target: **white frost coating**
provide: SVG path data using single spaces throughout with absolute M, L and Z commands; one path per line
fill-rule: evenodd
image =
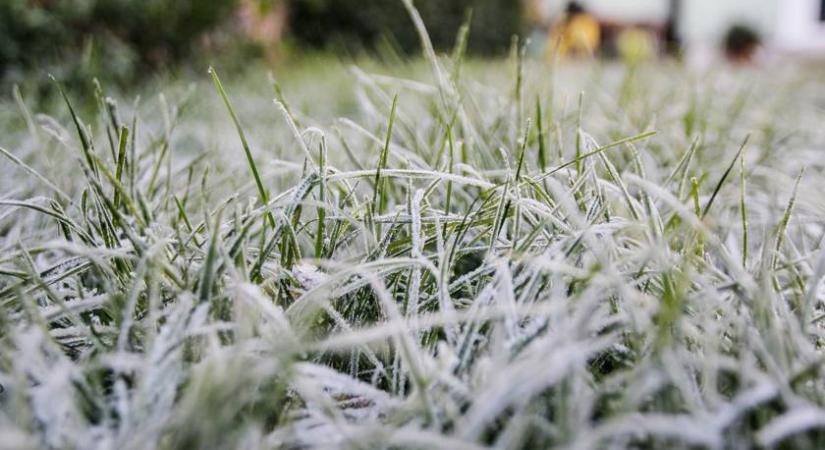
M 810 406 L 795 409 L 788 412 L 775 419 L 769 423 L 757 434 L 757 438 L 760 443 L 768 448 L 778 444 L 783 440 L 791 436 L 812 428 L 820 428 L 825 427 L 825 412 L 820 408 Z
M 88 166 L 65 106 L 41 105 L 59 119 L 39 118 L 46 131 L 29 132 L 17 115 L 20 107 L 0 98 L 0 159 L 0 386 L 0 447 L 148 450 L 159 448 L 315 449 L 354 448 L 578 449 L 800 447 L 825 429 L 825 384 L 821 371 L 825 323 L 823 167 L 822 86 L 816 73 L 784 67 L 765 72 L 719 68 L 701 75 L 668 65 L 621 66 L 513 64 L 429 55 L 426 64 L 412 60 L 352 76 L 325 62 L 322 70 L 300 70 L 287 96 L 300 114 L 300 128 L 252 88 L 228 81 L 226 85 L 270 201 L 263 206 L 221 97 L 197 85 L 190 107 L 177 106 L 179 82 L 164 87 L 163 105 L 153 92 L 140 108 L 118 107 L 121 120 L 137 115 L 118 192 L 107 175 L 115 172 L 107 135 L 110 118 L 77 106 L 99 167 L 98 175 Z M 377 161 L 388 125 L 387 105 L 399 94 L 389 161 L 381 170 L 387 208 L 372 216 Z M 509 169 L 524 144 L 524 161 L 518 180 Z M 789 210 L 794 182 L 801 166 L 807 170 Z M 746 133 L 752 136 L 742 160 L 733 159 Z M 309 158 L 323 163 L 326 176 L 319 177 Z M 707 215 L 702 216 L 718 183 L 719 190 Z M 584 92 L 579 124 L 578 93 Z
M 305 290 L 310 290 L 322 284 L 326 280 L 326 276 L 318 267 L 306 262 L 302 262 L 292 267 L 292 274 Z

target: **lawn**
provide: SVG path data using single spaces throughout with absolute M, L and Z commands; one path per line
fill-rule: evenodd
M 515 56 L 500 60 L 463 59 L 459 53 L 408 61 L 361 61 L 352 66 L 331 58 L 302 59 L 269 75 L 264 67 L 156 79 L 135 90 L 81 96 L 73 90 L 35 107 L 23 96 L 1 100 L 0 131 L 0 448 L 181 448 L 567 448 L 820 448 L 825 442 L 825 379 L 822 375 L 825 208 L 821 190 L 825 166 L 825 85 L 822 68 L 794 66 L 697 70 L 673 63 L 549 65 Z

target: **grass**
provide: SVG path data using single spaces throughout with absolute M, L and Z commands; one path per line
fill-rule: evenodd
M 628 68 L 617 64 L 544 66 L 515 51 L 509 61 L 477 61 L 463 58 L 464 33 L 451 57 L 438 56 L 425 44 L 425 59 L 391 67 L 367 62 L 360 68 L 343 68 L 326 61 L 267 77 L 262 69 L 242 76 L 214 71 L 195 80 L 163 81 L 142 89 L 142 100 L 101 92 L 94 108 L 73 108 L 74 98 L 32 112 L 19 94 L 0 111 L 0 189 L 0 443 L 11 448 L 711 448 L 820 448 L 825 442 L 825 384 L 822 369 L 825 208 L 820 193 L 825 92 L 816 68 L 690 70 L 666 63 Z

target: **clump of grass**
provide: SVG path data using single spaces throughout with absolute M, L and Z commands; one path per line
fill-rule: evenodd
M 241 83 L 223 85 L 215 72 L 194 84 L 194 95 L 178 97 L 175 85 L 130 109 L 109 98 L 95 112 L 74 109 L 70 92 L 49 114 L 31 115 L 18 95 L 19 119 L 2 110 L 0 237 L 0 443 L 13 448 L 747 448 L 818 448 L 825 440 L 825 387 L 821 375 L 823 328 L 823 205 L 811 182 L 821 176 L 822 111 L 807 100 L 822 93 L 802 72 L 781 71 L 755 88 L 764 97 L 725 96 L 750 74 L 721 70 L 697 77 L 666 66 L 634 66 L 632 78 L 619 66 L 553 67 L 553 87 L 544 82 L 549 68 L 518 57 L 515 75 L 510 63 L 464 60 L 465 29 L 451 58 L 435 55 L 418 20 L 426 58 L 407 67 L 353 71 L 352 110 L 342 120 L 324 121 L 344 93 L 323 79 L 292 91 L 280 76 L 276 105 Z M 524 99 L 536 99 L 533 117 L 525 106 Z M 738 160 L 739 184 L 728 180 Z M 782 111 L 766 119 L 765 108 Z

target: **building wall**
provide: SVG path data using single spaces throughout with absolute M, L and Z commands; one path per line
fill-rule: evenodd
M 754 27 L 761 32 L 770 46 L 783 51 L 825 58 L 825 22 L 820 17 L 823 0 L 682 0 L 683 12 L 680 25 L 680 30 L 685 41 L 693 50 L 701 53 L 717 46 L 730 26 L 735 23 L 743 23 Z M 597 15 L 606 19 L 633 22 L 662 22 L 667 14 L 669 0 L 578 0 Z M 546 21 L 552 21 L 560 16 L 568 0 L 530 0 L 539 4 L 539 8 Z
M 821 56 L 825 56 L 825 21 L 821 20 L 822 0 L 783 0 L 782 6 L 778 15 L 776 39 L 777 46 L 786 50 L 804 53 L 811 53 Z
M 683 15 L 680 25 L 683 35 L 689 44 L 715 45 L 732 23 L 743 22 L 756 27 L 769 38 L 775 34 L 777 26 L 777 13 L 778 5 L 789 0 L 682 0 Z M 668 0 L 578 0 L 584 5 L 598 15 L 609 19 L 633 21 L 662 21 L 667 16 Z M 567 3 L 567 0 L 544 0 L 546 14 L 557 17 Z
M 780 3 L 787 0 L 683 0 L 685 11 L 682 24 L 683 33 L 688 42 L 703 44 L 713 44 L 720 41 L 730 26 L 735 23 L 747 24 L 758 30 L 769 40 L 777 33 L 777 11 Z

